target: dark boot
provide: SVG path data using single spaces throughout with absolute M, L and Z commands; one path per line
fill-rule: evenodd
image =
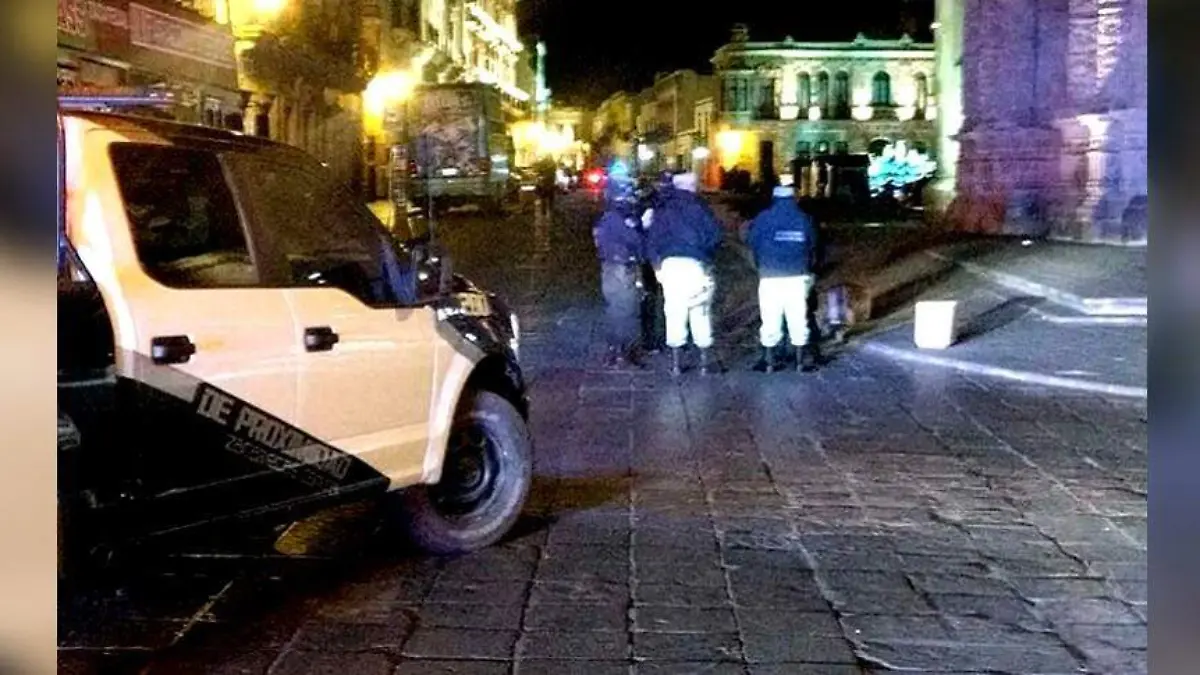
M 677 376 L 682 374 L 683 370 L 682 364 L 683 358 L 683 349 L 678 347 L 673 347 L 671 350 L 671 357 L 672 363 L 671 370 L 671 374 Z
M 770 373 L 776 371 L 775 349 L 770 347 L 762 347 L 760 358 L 753 368 L 755 372 Z
M 723 371 L 718 360 L 713 357 L 711 353 L 712 349 L 700 349 L 700 370 L 703 375 L 719 374 Z
M 799 362 L 798 367 L 801 372 L 812 372 L 816 370 L 818 366 L 816 349 L 810 344 L 799 348 Z

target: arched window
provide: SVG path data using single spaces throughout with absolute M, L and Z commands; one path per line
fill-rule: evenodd
M 879 106 L 886 106 L 892 104 L 892 99 L 890 83 L 890 76 L 885 72 L 880 71 L 874 77 L 872 83 L 872 105 Z
M 851 101 L 850 90 L 850 76 L 847 72 L 844 71 L 837 73 L 834 79 L 833 92 L 833 117 L 837 119 L 844 119 L 849 118 L 850 114 Z
M 925 115 L 925 110 L 928 104 L 928 81 L 925 73 L 917 73 L 915 76 L 915 99 L 914 103 L 916 115 L 918 119 L 923 119 Z
M 820 72 L 817 77 L 816 95 L 813 104 L 817 106 L 821 109 L 823 115 L 829 114 L 829 101 L 830 78 L 828 72 Z
M 810 75 L 806 72 L 798 74 L 797 85 L 797 101 L 802 112 L 802 116 L 806 116 L 808 108 L 812 105 L 812 84 Z

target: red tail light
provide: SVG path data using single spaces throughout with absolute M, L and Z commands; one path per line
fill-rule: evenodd
M 594 186 L 599 184 L 603 179 L 603 174 L 597 170 L 593 170 L 587 174 L 586 179 L 588 183 Z

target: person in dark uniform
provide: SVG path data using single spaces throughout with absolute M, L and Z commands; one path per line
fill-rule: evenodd
M 813 315 L 808 311 L 813 298 L 816 244 L 816 229 L 812 220 L 797 206 L 792 185 L 774 187 L 772 205 L 750 222 L 748 240 L 760 277 L 758 293 L 761 320 L 760 339 L 763 354 L 753 369 L 763 372 L 773 372 L 784 362 L 791 361 L 790 354 L 781 359 L 777 353 L 786 328 L 794 351 L 799 350 L 800 370 L 811 371 L 817 366 L 813 347 L 818 337 L 812 330 Z
M 606 303 L 607 337 L 608 347 L 605 359 L 605 366 L 641 365 L 638 341 L 638 321 L 640 293 L 638 282 L 644 247 L 638 210 L 631 185 L 614 191 L 592 233 L 601 267 L 601 288 Z
M 539 199 L 539 205 L 543 212 L 548 215 L 552 212 L 557 190 L 557 166 L 551 158 L 544 158 L 536 164 L 536 193 Z

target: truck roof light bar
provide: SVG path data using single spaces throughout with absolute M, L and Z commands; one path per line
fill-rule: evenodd
M 71 96 L 58 96 L 58 103 L 60 108 L 77 110 L 82 109 L 92 109 L 103 108 L 112 109 L 142 107 L 165 106 L 172 105 L 177 102 L 173 97 L 157 96 Z

